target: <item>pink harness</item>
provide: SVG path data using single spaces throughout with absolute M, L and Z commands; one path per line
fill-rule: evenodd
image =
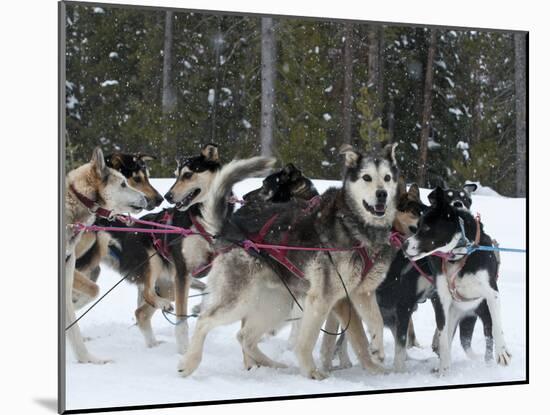
M 393 230 L 390 236 L 390 243 L 395 247 L 399 249 L 401 249 L 403 240 L 403 235 L 397 231 Z M 413 260 L 409 258 L 409 260 L 411 264 L 419 273 L 421 275 L 432 284 L 434 284 L 434 280 L 431 276 L 424 272 L 418 264 Z

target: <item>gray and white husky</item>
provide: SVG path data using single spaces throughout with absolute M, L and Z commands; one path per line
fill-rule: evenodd
M 203 312 L 199 318 L 187 352 L 177 367 L 183 377 L 192 374 L 201 362 L 205 338 L 212 328 L 241 320 L 243 325 L 237 336 L 242 346 L 246 366 L 253 364 L 274 367 L 285 367 L 263 354 L 258 347 L 258 342 L 263 335 L 279 325 L 290 313 L 293 303 L 287 288 L 302 302 L 303 312 L 297 343 L 295 349 L 302 374 L 308 378 L 322 379 L 328 376 L 316 367 L 312 353 L 322 325 L 332 308 L 344 326 L 348 324 L 349 315 L 346 290 L 352 303 L 362 319 L 366 320 L 372 335 L 372 352 L 383 353 L 383 321 L 376 299 L 375 290 L 385 277 L 392 255 L 389 238 L 397 206 L 398 170 L 395 158 L 395 146 L 388 146 L 382 151 L 363 154 L 346 144 L 340 151 L 345 157 L 345 173 L 342 187 L 329 189 L 321 196 L 318 204 L 312 208 L 304 202 L 295 200 L 288 203 L 275 204 L 254 215 L 240 217 L 238 210 L 232 217 L 230 222 L 224 222 L 226 203 L 219 195 L 227 193 L 223 180 L 215 180 L 203 208 L 203 220 L 209 233 L 219 235 L 235 248 L 218 255 L 209 274 L 208 287 L 210 294 Z M 361 246 L 366 250 L 352 249 L 330 253 L 315 251 L 288 250 L 284 257 L 303 273 L 303 277 L 298 277 L 267 251 L 246 250 L 236 241 L 254 238 L 263 233 L 264 243 L 292 246 L 346 248 Z M 379 373 L 382 369 L 371 357 L 366 335 L 358 318 L 349 320 L 349 340 L 363 367 Z M 366 266 L 365 250 L 373 263 L 372 268 Z M 265 224 L 269 222 L 270 226 L 266 233 Z

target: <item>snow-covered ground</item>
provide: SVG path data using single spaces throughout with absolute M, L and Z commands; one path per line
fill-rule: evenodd
M 128 283 L 122 283 L 80 321 L 82 333 L 91 339 L 87 344 L 92 352 L 101 357 L 111 358 L 115 362 L 102 366 L 77 364 L 70 350 L 66 360 L 66 408 L 71 409 L 187 402 L 373 390 L 525 380 L 526 374 L 526 255 L 514 253 L 501 253 L 502 261 L 499 284 L 502 301 L 502 314 L 505 338 L 513 357 L 510 367 L 500 367 L 495 364 L 486 364 L 481 357 L 476 361 L 467 359 L 456 338 L 453 345 L 451 374 L 441 379 L 430 372 L 437 366 L 437 359 L 430 346 L 435 324 L 432 308 L 429 302 L 422 304 L 413 316 L 417 335 L 422 347 L 409 350 L 412 360 L 407 361 L 408 372 L 403 374 L 371 375 L 360 368 L 351 352 L 354 368 L 332 372 L 331 377 L 322 381 L 309 380 L 300 375 L 295 354 L 287 349 L 288 327 L 262 343 L 261 348 L 271 357 L 287 364 L 290 368 L 279 370 L 260 368 L 247 371 L 243 368 L 240 347 L 235 336 L 239 328 L 239 323 L 215 329 L 207 338 L 203 362 L 196 372 L 189 378 L 181 378 L 175 369 L 178 361 L 172 327 L 159 312 L 153 317 L 153 326 L 158 339 L 165 342 L 154 349 L 147 349 L 135 323 L 136 287 Z M 473 196 L 473 210 L 480 212 L 487 232 L 499 241 L 502 247 L 524 248 L 526 244 L 526 200 L 491 196 Z M 121 278 L 118 274 L 104 267 L 98 282 L 103 293 Z M 481 324 L 478 320 L 473 339 L 473 349 L 482 356 L 485 346 Z M 250 179 L 235 186 L 235 193 L 239 196 L 259 186 L 261 179 Z M 386 366 L 391 369 L 393 357 L 393 339 L 390 332 L 385 330 Z M 152 182 L 162 194 L 167 190 L 174 180 L 157 179 Z M 321 191 L 337 182 L 315 181 L 317 188 Z M 422 190 L 422 196 L 426 201 L 428 190 Z M 190 320 L 191 334 L 196 320 Z M 191 298 L 191 305 L 198 303 L 199 299 Z

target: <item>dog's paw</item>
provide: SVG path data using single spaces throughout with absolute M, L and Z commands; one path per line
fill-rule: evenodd
M 438 377 L 442 378 L 448 375 L 450 371 L 450 366 L 445 365 L 441 365 L 437 368 L 432 369 L 432 373 Z
M 497 354 L 497 362 L 498 364 L 503 366 L 507 366 L 511 363 L 511 359 L 512 355 L 504 348 L 498 353 Z
M 407 343 L 407 348 L 410 349 L 414 348 L 418 348 L 422 349 L 424 347 L 418 342 L 419 341 L 415 339 L 412 343 Z
M 174 309 L 172 303 L 168 300 L 161 298 L 159 299 L 158 299 L 156 303 L 156 307 L 163 310 L 163 311 L 172 312 Z
M 164 341 L 160 341 L 155 339 L 153 339 L 146 342 L 146 347 L 149 348 L 153 348 L 158 346 L 161 344 L 165 343 Z
M 309 372 L 309 378 L 316 380 L 323 380 L 327 378 L 328 378 L 329 375 L 326 373 L 318 369 L 314 369 Z
M 352 367 L 353 367 L 353 363 L 349 360 L 346 360 L 344 359 L 339 362 L 339 365 L 333 368 L 334 369 L 340 370 L 341 369 L 348 369 Z
M 374 361 L 381 364 L 383 363 L 385 359 L 385 355 L 383 350 L 374 349 L 370 351 L 373 361 Z
M 184 356 L 180 361 L 177 367 L 178 373 L 179 371 L 180 376 L 185 377 L 187 377 L 191 375 L 197 368 L 200 362 L 200 360 L 191 358 L 188 356 Z
M 390 371 L 386 369 L 383 365 L 376 363 L 374 363 L 370 365 L 369 366 L 367 369 L 371 374 L 378 375 L 385 375 L 390 373 Z
M 88 355 L 78 360 L 80 364 L 81 363 L 88 363 L 101 365 L 113 362 L 113 360 L 111 359 L 103 359 L 93 355 L 89 354 Z

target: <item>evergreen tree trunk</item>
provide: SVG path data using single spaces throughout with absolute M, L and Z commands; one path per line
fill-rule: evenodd
M 388 113 L 388 140 L 390 144 L 394 141 L 395 125 L 395 104 L 394 99 L 391 95 L 389 98 Z
M 261 100 L 261 129 L 260 133 L 261 141 L 261 154 L 264 156 L 272 156 L 273 152 L 273 138 L 275 93 L 276 57 L 276 43 L 275 39 L 273 19 L 269 17 L 263 17 L 261 20 L 261 73 L 262 77 L 261 86 L 262 93 Z
M 223 41 L 221 21 L 221 16 L 217 20 L 217 33 L 214 40 L 214 57 L 215 61 L 214 68 L 214 82 L 213 95 L 211 104 L 212 108 L 211 117 L 211 129 L 210 142 L 215 143 L 217 142 L 216 134 L 217 116 L 218 96 L 218 92 L 220 88 L 220 58 L 222 45 Z
M 520 33 L 514 34 L 515 52 L 515 98 L 516 120 L 516 197 L 526 197 L 526 76 L 526 34 Z
M 342 117 L 343 139 L 343 143 L 352 144 L 351 130 L 352 110 L 352 100 L 353 78 L 353 28 L 351 23 L 344 23 L 344 35 L 345 39 L 344 46 L 344 82 L 342 104 Z
M 176 109 L 177 97 L 173 83 L 172 66 L 173 62 L 172 58 L 173 42 L 173 11 L 166 11 L 165 18 L 165 27 L 163 53 L 163 69 L 162 104 L 162 110 L 165 120 Z M 166 155 L 170 153 L 169 151 L 164 151 L 161 157 L 161 164 L 164 168 L 171 162 Z M 165 149 L 169 150 L 169 134 L 165 127 L 164 134 L 164 139 Z M 164 125 L 169 125 L 168 123 Z
M 378 62 L 377 97 L 377 103 L 379 107 L 378 112 L 378 116 L 381 117 L 383 109 L 384 87 L 384 74 L 385 66 L 384 68 L 385 56 L 384 58 L 385 44 L 384 30 L 383 26 L 378 26 Z
M 378 27 L 370 27 L 367 35 L 368 51 L 368 62 L 367 85 L 369 97 L 373 97 L 369 100 L 372 105 L 372 118 L 369 122 L 368 135 L 370 143 L 374 143 L 376 139 L 374 129 L 371 127 L 374 121 L 380 116 L 378 102 L 379 75 L 379 46 L 380 44 Z
M 418 181 L 419 186 L 426 186 L 426 176 L 428 152 L 428 140 L 430 131 L 432 108 L 433 69 L 434 60 L 436 45 L 436 29 L 431 29 L 428 52 L 425 71 L 424 98 L 422 116 L 422 121 L 420 141 L 420 158 L 418 166 L 417 183 Z
M 177 100 L 173 84 L 172 65 L 173 35 L 173 11 L 167 11 L 166 14 L 164 39 L 163 58 L 163 83 L 162 106 L 163 113 L 167 114 L 174 111 L 176 106 Z

